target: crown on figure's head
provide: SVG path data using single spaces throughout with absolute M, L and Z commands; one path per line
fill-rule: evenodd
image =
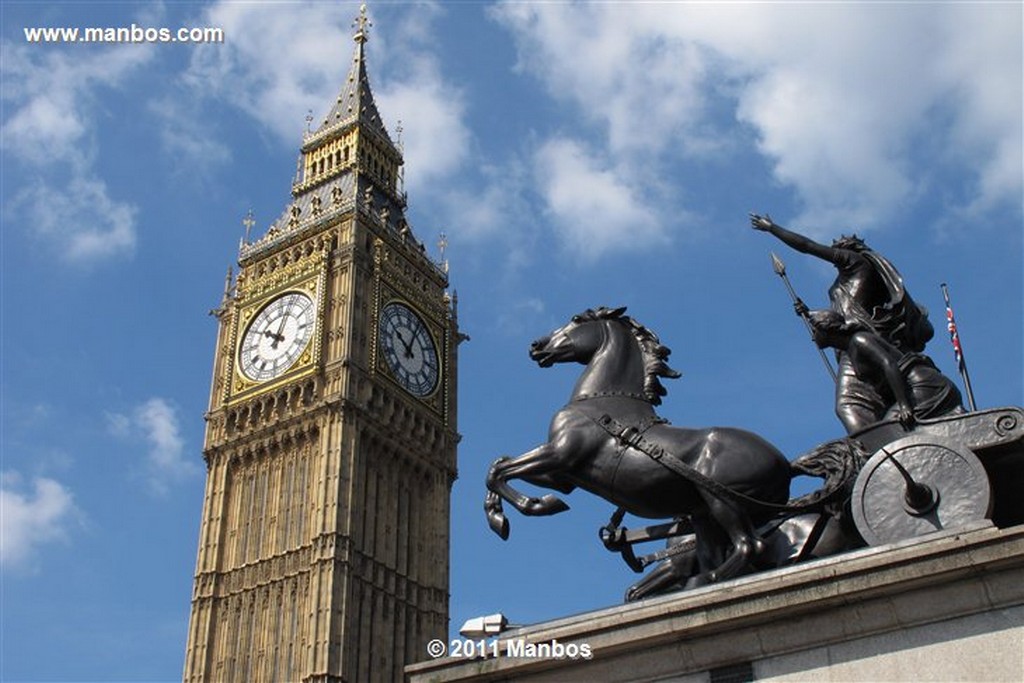
M 847 249 L 858 251 L 863 251 L 868 248 L 864 240 L 855 234 L 850 235 L 841 235 L 838 239 L 834 240 L 832 245 L 834 248 Z

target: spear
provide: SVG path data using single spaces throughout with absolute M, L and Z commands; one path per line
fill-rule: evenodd
M 774 271 L 783 281 L 795 305 L 801 301 L 797 295 L 786 273 L 784 262 L 774 252 L 770 252 Z M 836 372 L 828 360 L 824 350 L 820 347 L 817 348 L 824 364 L 834 382 L 838 383 Z M 814 335 L 814 331 L 806 311 L 802 311 L 801 316 L 813 341 Z

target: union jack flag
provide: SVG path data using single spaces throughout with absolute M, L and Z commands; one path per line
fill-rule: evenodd
M 941 286 L 946 306 L 947 328 L 948 329 L 959 371 L 962 377 L 967 396 L 969 409 L 973 412 L 977 409 L 963 352 L 946 284 L 944 282 Z
M 946 306 L 947 328 L 949 332 L 951 341 L 958 366 L 962 372 L 964 369 L 964 359 L 954 315 L 946 289 L 943 286 L 943 292 Z

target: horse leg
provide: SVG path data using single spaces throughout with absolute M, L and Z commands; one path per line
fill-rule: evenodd
M 546 494 L 540 497 L 532 497 L 522 493 L 507 483 L 510 478 L 519 478 L 535 485 L 552 488 L 565 493 L 571 492 L 576 486 L 560 475 L 567 467 L 566 458 L 560 457 L 565 451 L 548 444 L 544 444 L 516 458 L 500 457 L 493 462 L 486 477 L 486 486 L 489 492 L 484 505 L 490 528 L 503 539 L 507 539 L 509 532 L 509 523 L 502 510 L 501 499 L 507 501 L 523 514 L 531 516 L 555 515 L 570 508 L 565 502 L 553 494 Z
M 575 487 L 570 480 L 570 474 L 580 461 L 592 455 L 595 449 L 594 439 L 595 433 L 603 439 L 608 439 L 600 430 L 593 429 L 589 418 L 564 409 L 553 419 L 549 432 L 549 441 L 515 458 L 500 458 L 493 462 L 486 477 L 486 488 L 511 504 L 523 514 L 533 516 L 558 514 L 570 508 L 566 503 L 553 494 L 546 494 L 540 497 L 530 497 L 516 490 L 508 484 L 508 480 L 517 478 L 542 486 L 552 486 L 558 491 L 569 492 Z M 500 512 L 489 518 L 491 528 L 500 534 L 503 529 L 507 537 L 507 521 L 502 523 L 503 516 Z
M 501 495 L 489 490 L 485 498 L 484 509 L 489 525 L 503 540 L 507 540 L 509 533 L 509 523 L 504 514 Z M 527 482 L 537 486 L 551 488 L 566 494 L 571 493 L 577 486 L 555 474 L 525 478 Z M 563 501 L 557 501 L 555 507 L 559 503 L 566 506 Z M 507 489 L 511 491 L 512 489 L 506 485 Z M 544 498 L 555 498 L 552 496 Z
M 692 575 L 683 587 L 687 589 L 700 587 L 711 583 L 715 580 L 714 571 L 721 566 L 730 547 L 730 542 L 720 525 L 711 519 L 707 510 L 702 510 L 691 513 L 691 521 L 696 539 L 695 555 L 698 572 Z
M 517 478 L 542 485 L 552 481 L 552 475 L 563 468 L 562 462 L 555 456 L 556 450 L 549 444 L 544 444 L 516 458 L 501 457 L 493 462 L 486 477 L 486 487 L 507 501 L 523 514 L 531 516 L 542 516 L 555 514 L 569 509 L 568 505 L 555 495 L 549 494 L 539 497 L 531 497 L 518 491 L 508 484 L 509 479 Z M 564 483 L 559 480 L 559 489 L 564 488 Z
M 670 562 L 666 560 L 661 562 L 646 576 L 629 587 L 625 594 L 625 601 L 630 602 L 642 599 L 650 595 L 658 593 L 667 588 L 677 581 L 677 577 Z
M 639 600 L 651 595 L 662 593 L 675 586 L 682 583 L 693 575 L 695 560 L 695 551 L 688 551 L 659 562 L 655 568 L 646 576 L 628 588 L 625 595 L 625 601 L 629 602 Z
M 533 485 L 545 488 L 549 488 L 565 494 L 569 494 L 576 489 L 576 485 L 563 477 L 556 473 L 552 473 L 544 475 L 522 477 L 523 480 Z
M 707 505 L 710 518 L 724 531 L 731 544 L 731 551 L 721 564 L 707 573 L 709 582 L 714 582 L 730 578 L 740 573 L 759 554 L 764 550 L 764 543 L 755 531 L 748 515 L 731 504 L 709 493 L 700 491 Z

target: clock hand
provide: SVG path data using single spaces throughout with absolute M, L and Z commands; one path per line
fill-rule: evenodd
M 396 334 L 399 339 L 402 343 L 405 348 L 405 357 L 410 359 L 414 357 L 411 341 L 407 343 L 400 330 L 396 330 Z
M 285 340 L 282 331 L 287 317 L 287 313 L 282 315 L 280 321 L 276 334 L 267 332 L 274 340 L 270 347 L 275 350 L 276 350 L 278 343 Z

